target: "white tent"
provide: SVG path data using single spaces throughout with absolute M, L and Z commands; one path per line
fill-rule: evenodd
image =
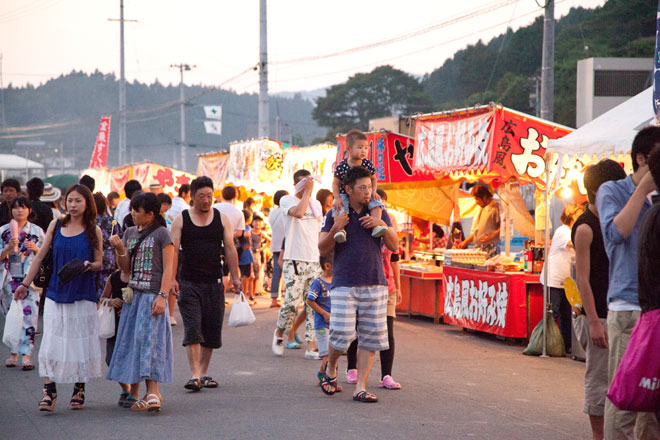
M 43 169 L 45 166 L 39 163 L 14 154 L 0 154 L 0 170 Z
M 617 156 L 624 153 L 629 153 L 635 136 L 643 128 L 653 123 L 655 119 L 652 102 L 652 86 L 593 120 L 571 133 L 561 138 L 549 141 L 547 152 L 563 155 L 578 155 Z

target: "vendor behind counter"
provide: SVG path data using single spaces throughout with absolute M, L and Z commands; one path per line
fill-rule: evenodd
M 493 195 L 486 186 L 478 185 L 472 188 L 472 195 L 480 209 L 474 220 L 470 236 L 460 244 L 459 248 L 464 249 L 471 243 L 474 243 L 475 249 L 483 251 L 487 253 L 487 258 L 490 258 L 500 253 L 500 230 L 501 226 L 499 210 L 499 204 L 494 200 Z

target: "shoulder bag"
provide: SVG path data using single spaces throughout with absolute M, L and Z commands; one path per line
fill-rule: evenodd
M 34 285 L 45 290 L 48 286 L 53 272 L 53 249 L 55 237 L 57 233 L 61 226 L 61 220 L 57 219 L 55 227 L 51 240 L 49 250 L 45 257 L 43 259 L 40 265 L 39 270 L 37 275 L 33 281 Z

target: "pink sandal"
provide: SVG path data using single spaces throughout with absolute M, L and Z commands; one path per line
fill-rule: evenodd
M 380 388 L 385 388 L 391 390 L 399 390 L 401 389 L 401 385 L 399 383 L 395 382 L 393 378 L 389 375 L 386 375 L 380 383 Z
M 346 371 L 346 379 L 347 383 L 352 384 L 357 384 L 358 374 L 358 370 L 356 369 L 351 369 Z

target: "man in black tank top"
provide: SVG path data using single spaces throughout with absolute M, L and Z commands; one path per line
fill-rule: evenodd
M 178 296 L 178 303 L 184 326 L 184 335 L 183 344 L 186 348 L 192 378 L 185 384 L 185 388 L 197 392 L 203 387 L 216 388 L 219 384 L 208 375 L 208 369 L 214 349 L 221 348 L 221 332 L 225 308 L 221 256 L 225 256 L 224 260 L 232 274 L 234 289 L 239 293 L 242 289 L 238 268 L 238 258 L 233 242 L 233 232 L 228 217 L 212 208 L 213 198 L 213 183 L 209 177 L 201 176 L 191 182 L 191 197 L 194 202 L 190 209 L 182 211 L 173 221 L 171 232 L 175 250 L 174 267 L 178 267 L 179 245 L 183 252 L 182 263 L 178 281 L 173 279 L 172 286 L 174 295 Z

